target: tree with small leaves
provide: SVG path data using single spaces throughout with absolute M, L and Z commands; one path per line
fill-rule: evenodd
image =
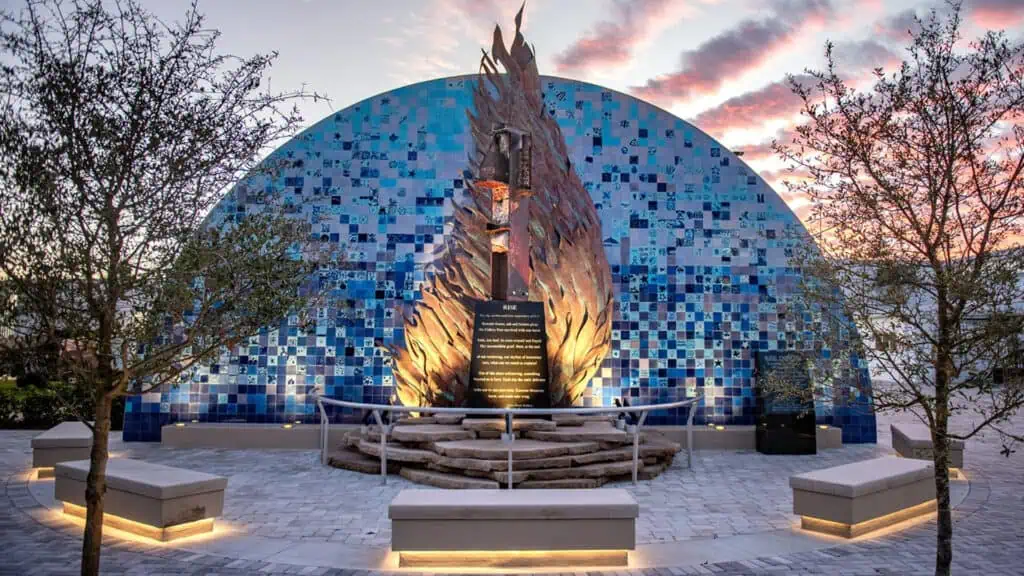
M 802 120 L 789 144 L 774 145 L 779 155 L 810 178 L 786 186 L 810 200 L 809 236 L 792 260 L 808 279 L 800 297 L 825 324 L 850 320 L 863 339 L 847 341 L 854 356 L 867 357 L 875 371 L 872 394 L 875 410 L 909 411 L 931 430 L 938 511 L 936 575 L 949 575 L 953 556 L 949 482 L 949 440 L 967 440 L 987 429 L 1002 436 L 1007 457 L 1021 439 L 1002 426 L 1024 405 L 1024 389 L 1018 369 L 1001 380 L 995 375 L 1016 357 L 1024 330 L 1024 123 L 1024 46 L 992 31 L 968 45 L 961 44 L 960 3 L 949 3 L 948 8 L 917 21 L 901 68 L 890 74 L 877 69 L 870 89 L 856 90 L 841 79 L 829 44 L 826 71 L 809 71 L 812 81 L 790 82 L 803 103 Z M 964 415 L 965 426 L 953 431 L 950 425 L 952 416 Z
M 260 204 L 261 210 L 224 214 L 211 209 L 240 177 L 275 179 L 275 161 L 260 161 L 272 145 L 296 132 L 302 121 L 295 103 L 318 95 L 305 91 L 271 92 L 264 79 L 277 54 L 238 57 L 217 52 L 218 32 L 208 29 L 195 3 L 174 23 L 163 22 L 143 9 L 136 0 L 30 0 L 22 10 L 0 15 L 0 274 L 0 325 L 14 328 L 11 342 L 62 342 L 59 370 L 94 395 L 95 413 L 87 417 L 94 434 L 86 492 L 87 509 L 81 574 L 99 573 L 106 464 L 112 401 L 119 395 L 146 392 L 190 378 L 193 370 L 286 316 L 300 315 L 318 302 L 319 264 L 334 256 L 310 230 L 310 223 L 291 217 L 272 187 L 246 187 L 247 205 Z

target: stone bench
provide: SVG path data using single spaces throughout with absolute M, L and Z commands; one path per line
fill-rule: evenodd
M 908 458 L 932 461 L 933 456 L 932 450 L 933 446 L 930 428 L 922 424 L 891 424 L 892 446 L 899 455 Z M 963 468 L 964 441 L 955 439 L 949 439 L 949 467 L 959 470 Z
M 104 524 L 136 534 L 162 541 L 167 541 L 213 530 L 214 518 L 222 514 L 227 479 L 219 476 L 135 460 L 122 458 L 114 458 L 107 461 Z M 62 462 L 56 466 L 55 499 L 64 503 L 64 513 L 84 518 L 86 508 L 85 491 L 90 461 Z
M 789 478 L 793 491 L 793 512 L 801 517 L 801 525 L 803 529 L 852 538 L 907 519 L 933 512 L 936 508 L 933 465 L 924 461 L 888 456 L 796 475 Z
M 33 459 L 32 466 L 38 470 L 38 477 L 45 478 L 53 476 L 53 467 L 60 462 L 80 460 L 90 458 L 93 435 L 92 430 L 82 422 L 64 422 L 34 437 L 31 441 Z
M 628 560 L 628 551 L 635 549 L 635 521 L 639 514 L 638 504 L 624 489 L 470 490 L 461 491 L 405 489 L 389 505 L 389 517 L 392 522 L 392 550 L 399 553 L 399 565 L 405 567 L 450 566 L 499 567 L 544 566 L 625 566 Z

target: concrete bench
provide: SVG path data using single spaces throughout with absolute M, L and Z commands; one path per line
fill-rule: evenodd
M 892 446 L 897 453 L 904 457 L 932 461 L 933 457 L 932 450 L 933 446 L 930 428 L 922 424 L 891 424 Z M 963 460 L 964 444 L 963 440 L 949 439 L 949 468 L 963 469 Z
M 167 541 L 213 530 L 214 518 L 222 514 L 227 479 L 219 476 L 130 459 L 114 458 L 107 462 L 104 524 L 116 528 L 162 541 Z M 84 518 L 86 508 L 85 491 L 89 460 L 59 463 L 56 467 L 55 498 L 63 503 L 65 513 Z
M 639 514 L 638 504 L 624 489 L 481 490 L 413 490 L 405 489 L 389 505 L 389 517 L 392 522 L 392 549 L 399 553 L 400 566 L 416 567 L 439 566 L 510 567 L 533 566 L 625 566 L 628 560 L 628 551 L 635 549 L 635 521 Z
M 82 422 L 64 422 L 34 437 L 31 442 L 33 458 L 32 467 L 38 469 L 38 477 L 45 478 L 53 476 L 53 467 L 60 462 L 80 460 L 90 458 L 93 435 L 92 430 Z
M 801 526 L 805 529 L 851 538 L 918 516 L 931 513 L 936 509 L 934 476 L 932 464 L 924 461 L 888 456 L 834 467 L 790 477 L 790 484 L 793 490 L 793 512 L 801 517 Z

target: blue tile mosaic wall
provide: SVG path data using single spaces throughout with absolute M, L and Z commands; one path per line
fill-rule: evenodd
M 618 302 L 611 352 L 583 398 L 588 405 L 611 405 L 615 398 L 628 397 L 632 404 L 667 402 L 702 392 L 706 399 L 695 418 L 698 423 L 753 424 L 752 392 L 753 350 L 785 348 L 786 328 L 775 307 L 798 282 L 798 271 L 788 267 L 786 231 L 802 225 L 765 182 L 728 150 L 691 125 L 645 102 L 592 84 L 542 76 L 547 111 L 557 118 L 575 165 L 599 212 Z M 464 76 L 419 83 L 376 96 L 329 116 L 278 149 L 273 156 L 291 166 L 276 178 L 254 177 L 244 181 L 222 200 L 210 218 L 260 208 L 247 204 L 246 187 L 277 190 L 298 216 L 310 220 L 330 241 L 345 245 L 346 265 L 335 273 L 340 286 L 335 295 L 348 305 L 319 311 L 316 329 L 301 333 L 292 317 L 173 387 L 127 400 L 124 439 L 158 441 L 162 425 L 177 421 L 317 422 L 312 391 L 342 399 L 386 404 L 391 394 L 390 358 L 382 345 L 405 342 L 398 307 L 417 301 L 427 265 L 444 243 L 455 204 L 463 199 L 470 139 L 465 111 L 471 107 L 475 77 Z M 865 397 L 843 391 L 817 405 L 818 422 L 842 426 L 844 442 L 875 442 L 875 420 Z M 649 423 L 685 423 L 686 412 L 653 415 Z

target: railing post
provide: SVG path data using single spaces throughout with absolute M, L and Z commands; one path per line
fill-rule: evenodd
M 631 425 L 627 428 L 633 435 L 633 447 L 632 470 L 632 482 L 635 486 L 638 482 L 638 473 L 639 451 L 639 438 L 637 425 Z
M 639 438 L 640 430 L 648 414 L 648 410 L 640 410 L 641 415 L 636 424 L 631 427 L 633 435 L 633 460 L 632 481 L 635 486 L 638 482 L 639 452 Z
M 511 490 L 513 486 L 513 456 L 512 447 L 514 440 L 513 413 L 510 411 L 506 413 L 506 430 L 504 438 L 508 448 L 507 453 L 507 489 Z
M 692 455 L 695 448 L 693 442 L 692 429 L 693 431 L 693 425 L 692 425 L 696 409 L 696 405 L 698 400 L 696 397 L 692 404 L 690 404 L 687 422 L 687 469 L 692 469 Z
M 317 405 L 321 416 L 320 429 L 320 438 L 321 460 L 321 465 L 327 465 L 328 461 L 329 422 L 321 397 L 317 397 Z
M 377 423 L 380 430 L 380 452 L 381 472 L 382 484 L 386 485 L 387 483 L 387 429 L 384 425 L 379 409 L 374 409 L 373 414 L 374 418 Z

